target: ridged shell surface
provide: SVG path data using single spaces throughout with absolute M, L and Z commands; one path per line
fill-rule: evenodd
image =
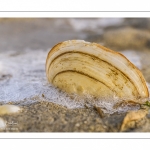
M 46 74 L 49 82 L 55 86 L 69 93 L 75 93 L 81 95 L 87 94 L 98 97 L 115 97 L 132 99 L 135 98 L 144 98 L 149 97 L 148 89 L 144 78 L 142 74 L 126 57 L 119 53 L 104 47 L 96 43 L 92 43 L 81 40 L 68 40 L 70 41 L 65 41 L 56 45 L 52 48 L 48 54 L 46 62 Z

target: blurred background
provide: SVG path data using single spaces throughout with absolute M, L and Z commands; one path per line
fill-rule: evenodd
M 117 50 L 132 49 L 136 49 L 141 50 L 150 48 L 150 18 L 92 18 L 86 19 L 78 18 L 44 18 L 40 19 L 36 18 L 32 19 L 22 18 L 2 18 L 0 21 L 0 50 L 16 49 L 23 50 L 27 48 L 36 49 L 45 49 L 49 48 L 62 41 L 72 39 L 81 39 L 93 42 L 97 42 L 102 44 L 112 49 Z
M 96 42 L 101 44 L 109 48 L 117 51 L 128 50 L 132 50 L 139 51 L 145 54 L 141 56 L 142 62 L 143 60 L 144 65 L 142 69 L 149 67 L 149 59 L 147 58 L 147 54 L 149 57 L 150 45 L 150 18 L 87 18 L 44 18 L 29 18 L 31 19 L 25 18 L 0 18 L 0 51 L 14 50 L 17 51 L 23 51 L 27 49 L 35 50 L 40 49 L 45 50 L 49 49 L 59 42 L 67 40 L 76 39 L 80 39 L 92 42 Z M 150 81 L 150 77 L 146 74 L 150 74 L 149 70 L 148 73 L 144 72 L 147 80 Z

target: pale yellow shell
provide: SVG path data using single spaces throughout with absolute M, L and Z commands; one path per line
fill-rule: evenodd
M 70 41 L 65 41 L 56 45 L 52 48 L 48 54 L 46 62 L 46 74 L 49 82 L 61 89 L 69 93 L 75 93 L 80 95 L 89 94 L 98 97 L 114 97 L 114 95 L 120 98 L 145 98 L 149 96 L 148 89 L 144 78 L 142 74 L 126 57 L 119 53 L 106 48 L 96 43 L 92 43 L 81 40 L 68 40 Z

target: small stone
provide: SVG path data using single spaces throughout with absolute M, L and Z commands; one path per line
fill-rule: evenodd
M 49 124 L 52 124 L 54 122 L 54 118 L 52 117 L 50 117 L 48 118 Z
M 19 112 L 21 109 L 20 107 L 13 105 L 1 105 L 0 108 L 0 115 L 10 114 Z
M 75 126 L 78 127 L 81 125 L 78 123 L 76 123 Z
M 91 132 L 92 130 L 93 132 L 95 128 L 92 124 L 90 127 Z

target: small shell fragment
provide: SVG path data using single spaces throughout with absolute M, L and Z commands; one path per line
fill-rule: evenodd
M 148 114 L 148 110 L 143 109 L 145 110 L 143 110 L 142 108 L 141 110 L 133 111 L 128 112 L 125 117 L 121 126 L 120 130 L 121 132 L 126 130 L 128 127 L 127 127 L 129 123 L 135 121 L 133 122 L 138 121 L 143 118 Z
M 13 105 L 1 105 L 0 108 L 0 115 L 10 114 L 19 112 L 21 109 L 20 107 Z
M 1 130 L 5 129 L 6 125 L 5 121 L 1 118 L 0 119 L 0 130 Z
M 133 99 L 140 98 L 147 98 L 149 95 L 148 89 L 144 78 L 142 74 L 126 57 L 119 53 L 104 47 L 96 43 L 92 43 L 81 40 L 68 40 L 70 41 L 65 41 L 56 45 L 52 48 L 48 54 L 46 62 L 46 74 L 49 82 L 55 86 L 69 93 L 75 93 L 81 95 L 87 94 L 98 97 L 113 97 Z

